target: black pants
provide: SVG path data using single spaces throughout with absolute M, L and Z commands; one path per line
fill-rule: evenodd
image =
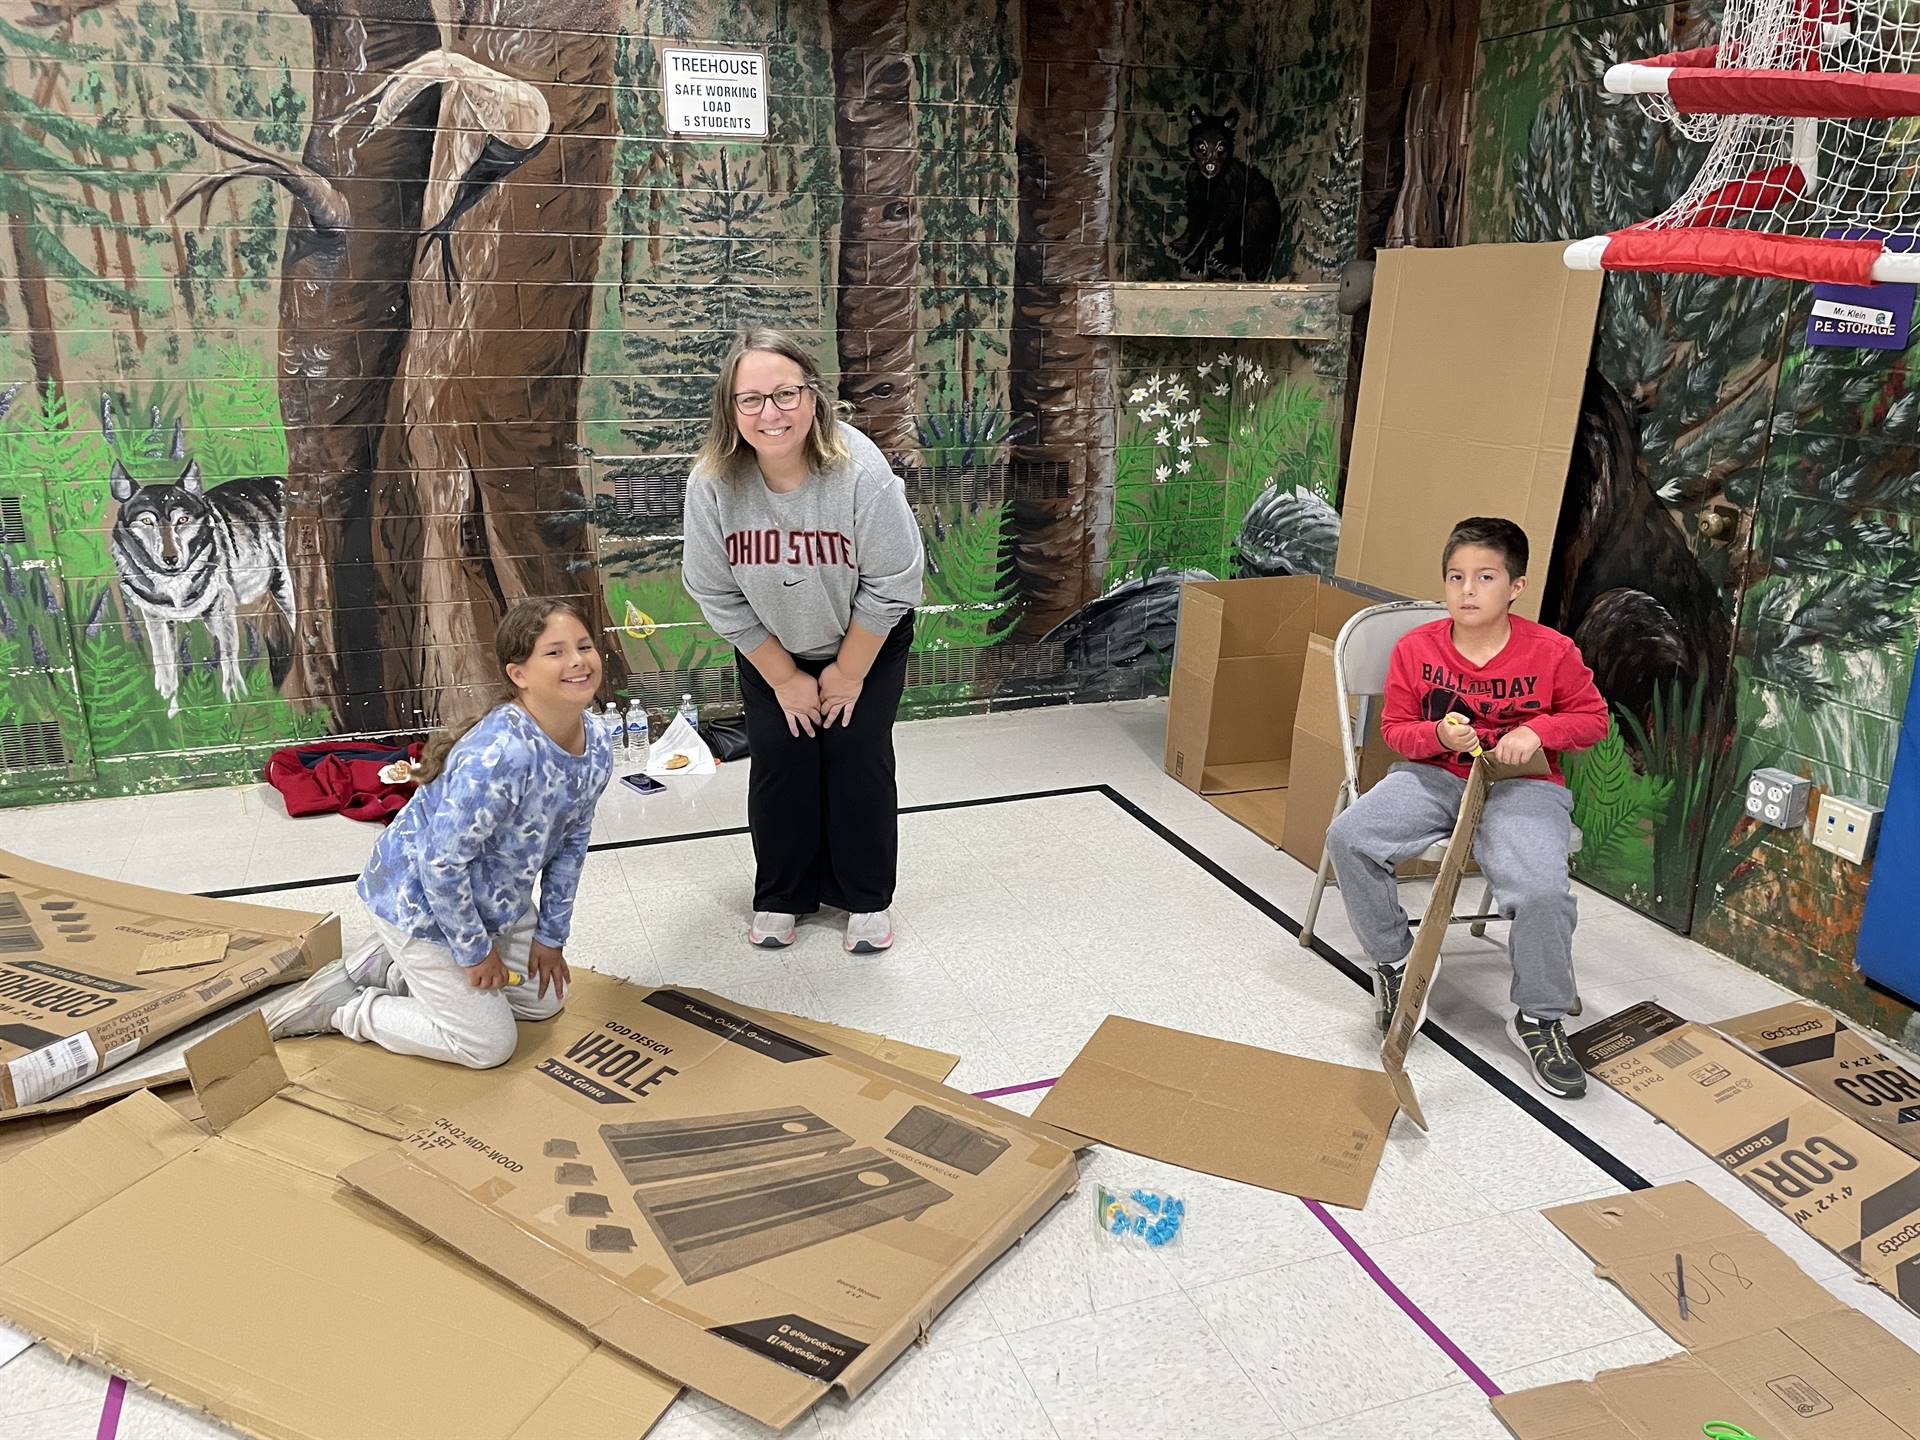
M 756 860 L 755 910 L 807 915 L 826 905 L 861 914 L 890 908 L 896 881 L 898 849 L 897 787 L 892 732 L 902 694 L 915 620 L 910 611 L 888 635 L 863 685 L 850 726 L 838 723 L 813 735 L 791 735 L 773 689 L 744 656 L 737 657 L 750 749 L 748 816 Z M 794 657 L 800 669 L 817 676 L 832 660 Z

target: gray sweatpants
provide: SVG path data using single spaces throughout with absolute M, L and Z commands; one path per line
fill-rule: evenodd
M 1537 779 L 1514 779 L 1492 785 L 1473 844 L 1474 856 L 1493 888 L 1498 911 L 1513 921 L 1509 949 L 1514 975 L 1510 998 L 1517 1009 L 1544 1022 L 1564 1018 L 1575 998 L 1571 955 L 1577 910 L 1568 874 L 1572 797 L 1565 787 Z M 1375 966 L 1403 961 L 1411 947 L 1409 917 L 1399 902 L 1394 867 L 1452 835 L 1466 782 L 1437 766 L 1402 762 L 1333 822 L 1326 841 L 1350 922 L 1366 954 Z

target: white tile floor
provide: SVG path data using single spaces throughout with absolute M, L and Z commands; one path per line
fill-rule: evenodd
M 752 952 L 741 941 L 752 853 L 742 825 L 745 766 L 645 799 L 615 784 L 602 805 L 595 842 L 658 841 L 594 854 L 576 911 L 573 959 L 643 981 L 700 984 L 749 1003 L 809 1013 L 963 1055 L 951 1084 L 978 1092 L 1055 1076 L 1110 1011 L 1347 1064 L 1377 1065 L 1370 998 L 1349 979 L 1107 795 L 1092 791 L 906 814 L 895 951 L 881 959 L 846 957 L 830 924 L 807 924 L 791 952 Z M 1212 1440 L 1474 1440 L 1504 1436 L 1475 1380 L 1398 1306 L 1320 1219 L 1297 1200 L 1097 1148 L 1083 1162 L 1084 1180 L 1170 1186 L 1188 1197 L 1191 1230 L 1182 1249 L 1152 1256 L 1118 1249 L 1095 1233 L 1082 1195 L 1068 1201 L 997 1265 L 858 1403 L 825 1402 L 790 1433 L 835 1437 L 936 1436 L 1071 1440 L 1119 1431 Z M 1426 1043 L 1411 1063 L 1434 1132 L 1396 1124 L 1367 1208 L 1328 1213 L 1476 1370 L 1512 1390 L 1658 1357 L 1674 1347 L 1536 1212 L 1541 1207 L 1616 1190 L 1619 1182 L 1467 1065 Z M 1106 785 L 1282 912 L 1302 913 L 1311 876 L 1159 772 L 1164 707 L 1146 702 L 916 724 L 899 731 L 903 806 L 928 806 Z M 342 912 L 350 945 L 365 932 L 349 885 L 376 832 L 336 817 L 290 822 L 271 791 L 256 787 L 0 812 L 5 847 L 120 878 L 196 891 L 290 884 L 258 901 Z M 1590 1018 L 1649 997 L 1708 1021 L 1785 999 L 1777 986 L 1584 891 L 1577 958 Z M 1602 1089 L 1554 1112 L 1650 1180 L 1693 1179 L 1732 1204 L 1841 1296 L 1920 1347 L 1920 1323 L 1631 1104 Z M 0 1371 L 0 1435 L 9 1440 L 79 1440 L 99 1434 L 105 1377 L 34 1349 Z M 1500 949 L 1455 931 L 1432 1013 L 1498 1074 L 1527 1083 L 1502 1027 L 1508 973 Z M 128 1440 L 201 1440 L 227 1431 L 137 1391 L 118 1424 Z M 665 1440 L 765 1433 L 691 1395 L 654 1432 Z M 1336 900 L 1323 913 L 1322 938 L 1348 954 L 1353 943 Z M 1044 1092 L 1029 1089 L 1000 1102 L 1029 1111 Z

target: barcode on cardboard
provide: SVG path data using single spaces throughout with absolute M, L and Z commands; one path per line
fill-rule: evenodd
M 90 1037 L 83 1033 L 55 1042 L 10 1063 L 8 1069 L 16 1106 L 37 1104 L 90 1077 L 99 1070 L 99 1056 Z
M 1668 1069 L 1677 1069 L 1701 1057 L 1702 1052 L 1684 1037 L 1677 1037 L 1652 1049 L 1652 1056 Z
M 27 915 L 26 910 L 17 893 L 0 891 L 0 954 L 15 954 L 36 953 L 42 950 L 43 946 Z

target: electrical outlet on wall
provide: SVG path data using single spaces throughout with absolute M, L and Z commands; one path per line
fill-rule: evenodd
M 1856 864 L 1864 864 L 1871 854 L 1876 840 L 1882 813 L 1882 808 L 1828 794 L 1822 797 L 1816 812 L 1812 841 L 1815 846 Z
M 1803 824 L 1807 814 L 1810 786 L 1809 779 L 1775 768 L 1755 769 L 1749 777 L 1745 800 L 1745 813 L 1762 823 L 1781 828 L 1794 828 Z

